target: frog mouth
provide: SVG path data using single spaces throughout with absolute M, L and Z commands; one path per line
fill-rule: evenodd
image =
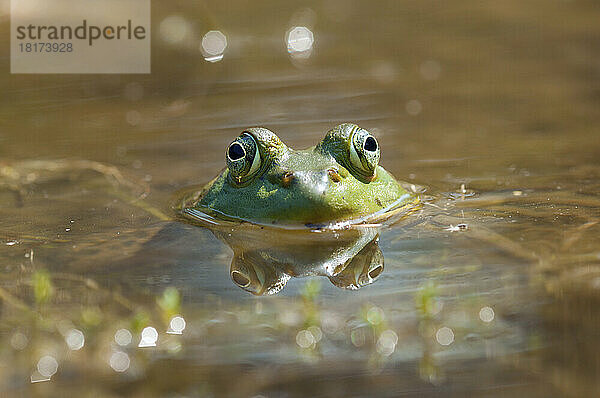
M 351 218 L 342 217 L 311 221 L 302 221 L 298 219 L 292 219 L 288 222 L 279 220 L 277 216 L 265 217 L 262 221 L 255 218 L 241 216 L 206 205 L 200 204 L 200 200 L 206 192 L 206 186 L 200 186 L 190 187 L 176 193 L 170 206 L 180 220 L 207 228 L 234 225 L 241 223 L 250 224 L 278 229 L 299 230 L 332 230 L 370 226 L 389 225 L 410 215 L 422 208 L 423 203 L 427 202 L 427 198 L 422 196 L 424 188 L 406 184 L 402 186 L 408 191 L 392 202 L 383 204 L 380 210 Z M 329 181 L 331 178 L 327 169 L 322 172 L 294 172 L 295 176 L 290 186 L 298 184 L 311 185 L 307 191 L 313 200 L 313 207 L 325 202 L 324 195 L 336 181 Z

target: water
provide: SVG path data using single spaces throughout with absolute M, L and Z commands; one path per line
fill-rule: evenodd
M 470 2 L 458 4 L 435 2 L 343 3 L 332 0 L 304 5 L 277 2 L 192 5 L 153 4 L 153 75 L 33 76 L 3 74 L 0 104 L 0 306 L 0 395 L 7 396 L 382 396 L 594 396 L 600 393 L 597 331 L 600 278 L 600 183 L 598 11 L 594 1 Z M 323 276 L 292 278 L 279 294 L 257 297 L 237 287 L 230 278 L 231 249 L 205 229 L 175 221 L 169 207 L 175 191 L 211 180 L 224 166 L 224 148 L 244 127 L 261 124 L 274 130 L 292 148 L 314 146 L 330 127 L 343 121 L 354 121 L 376 134 L 382 149 L 382 165 L 400 179 L 426 187 L 431 200 L 415 217 L 380 230 L 379 243 L 386 267 L 373 283 L 358 290 L 341 290 Z M 198 49 L 204 31 L 218 29 L 227 36 L 228 47 L 221 61 L 207 63 Z M 284 33 L 293 26 L 307 26 L 314 34 L 314 49 L 293 59 L 288 52 Z M 161 36 L 160 21 L 178 14 L 193 24 L 188 42 L 172 45 Z M 292 49 L 307 48 L 301 32 Z M 0 27 L 8 29 L 6 10 L 1 12 Z M 1 36 L 7 56 L 7 35 Z M 1 60 L 7 72 L 9 57 Z

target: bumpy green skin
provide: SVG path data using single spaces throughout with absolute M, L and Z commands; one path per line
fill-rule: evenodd
M 340 221 L 362 217 L 386 208 L 404 196 L 407 202 L 412 199 L 407 191 L 401 187 L 392 175 L 379 166 L 375 170 L 375 177 L 368 183 L 361 182 L 345 167 L 337 162 L 330 152 L 339 151 L 339 143 L 334 143 L 326 137 L 316 148 L 298 151 L 289 148 L 279 140 L 276 135 L 265 129 L 248 129 L 258 143 L 264 160 L 260 171 L 256 177 L 241 185 L 234 182 L 227 169 L 206 187 L 195 207 L 204 211 L 215 211 L 227 216 L 256 222 L 282 224 L 290 223 L 317 224 Z M 339 178 L 331 176 L 330 170 L 337 170 Z M 283 177 L 293 172 L 293 179 L 287 180 Z

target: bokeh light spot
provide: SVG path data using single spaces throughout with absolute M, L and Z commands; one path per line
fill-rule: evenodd
M 356 347 L 360 347 L 364 345 L 366 341 L 366 336 L 365 332 L 363 328 L 359 328 L 352 330 L 352 331 L 350 335 L 352 344 Z
M 447 346 L 453 343 L 454 339 L 454 334 L 452 330 L 448 327 L 444 326 L 437 330 L 436 335 L 436 339 L 439 344 L 445 346 Z
M 52 376 L 57 372 L 58 368 L 58 363 L 55 358 L 49 355 L 47 355 L 40 358 L 37 364 L 37 369 L 39 373 L 43 376 L 48 378 Z
M 414 100 L 409 100 L 406 104 L 406 111 L 409 115 L 414 116 L 418 115 L 422 110 L 422 106 L 419 100 L 413 99 Z
M 138 347 L 151 347 L 156 346 L 156 343 L 158 339 L 158 334 L 157 330 L 153 327 L 149 326 L 149 327 L 144 328 L 141 333 L 141 339 L 139 345 L 138 343 Z
M 479 314 L 480 319 L 484 322 L 488 323 L 493 321 L 495 317 L 495 313 L 491 307 L 485 306 L 480 309 Z
M 366 316 L 367 320 L 370 324 L 375 325 L 380 324 L 383 320 L 385 316 L 383 311 L 380 307 L 373 306 L 367 311 L 367 315 Z
M 287 47 L 288 51 L 292 57 L 303 58 L 309 57 L 312 51 L 314 43 L 314 36 L 312 31 L 306 27 L 302 26 L 297 26 L 299 27 L 294 27 L 288 31 L 286 37 Z
M 182 333 L 186 326 L 186 322 L 184 318 L 180 316 L 174 316 L 171 320 L 169 326 L 170 327 L 168 333 L 175 334 L 182 334 Z
M 70 329 L 67 333 L 65 337 L 65 341 L 68 346 L 71 350 L 79 350 L 84 346 L 85 342 L 85 337 L 83 333 L 79 330 L 75 329 Z
M 114 341 L 120 346 L 126 346 L 130 344 L 131 344 L 133 337 L 130 331 L 126 329 L 120 329 L 115 332 L 114 339 Z
M 22 333 L 17 331 L 11 337 L 10 343 L 13 348 L 17 350 L 22 350 L 26 347 L 28 343 L 28 339 L 26 335 Z
M 217 62 L 224 58 L 223 57 L 225 50 L 227 46 L 227 38 L 222 32 L 217 30 L 213 30 L 208 32 L 203 36 L 201 46 L 201 51 L 206 61 L 213 62 Z
M 140 112 L 139 112 L 135 110 L 131 110 L 126 112 L 126 120 L 128 124 L 132 126 L 136 126 L 140 124 L 142 120 L 142 116 L 141 116 Z
M 160 24 L 159 29 L 160 37 L 165 41 L 171 44 L 179 43 L 184 40 L 189 33 L 190 29 L 188 22 L 181 16 L 177 15 L 171 15 L 162 20 Z
M 296 341 L 298 345 L 302 348 L 307 348 L 311 347 L 316 343 L 315 339 L 313 335 L 310 331 L 306 330 L 302 330 L 297 333 L 296 337 Z
M 119 351 L 115 351 L 111 356 L 109 362 L 111 368 L 117 372 L 125 372 L 129 368 L 130 364 L 130 359 L 127 353 Z
M 376 346 L 377 351 L 380 355 L 387 356 L 391 355 L 395 350 L 398 340 L 397 334 L 393 331 L 388 329 L 388 330 L 383 331 L 377 341 Z
M 311 326 L 306 329 L 313 335 L 316 344 L 317 343 L 322 339 L 323 334 L 321 329 L 317 326 Z

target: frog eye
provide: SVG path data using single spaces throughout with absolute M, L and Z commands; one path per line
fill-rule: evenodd
M 258 146 L 255 140 L 251 134 L 244 132 L 234 141 L 228 147 L 226 155 L 227 164 L 230 174 L 237 183 L 241 183 L 248 180 L 255 175 L 260 168 L 261 164 L 261 158 Z
M 355 124 L 349 123 L 343 123 L 330 130 L 319 144 L 315 147 L 315 151 L 329 155 L 334 158 L 336 162 L 345 168 L 357 179 L 363 183 L 368 184 L 376 179 L 376 171 L 380 156 L 380 147 L 375 137 L 366 130 Z
M 350 148 L 350 162 L 354 168 L 368 176 L 373 176 L 378 165 L 380 154 L 379 146 L 377 140 L 366 130 L 359 128 L 353 133 Z

